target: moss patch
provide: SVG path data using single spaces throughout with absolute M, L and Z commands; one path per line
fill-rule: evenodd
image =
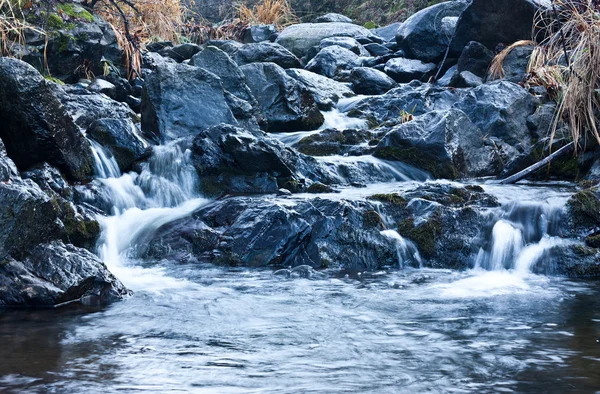
M 450 163 L 445 163 L 441 162 L 436 158 L 427 156 L 420 150 L 414 147 L 403 148 L 389 147 L 385 147 L 375 152 L 374 156 L 387 160 L 399 161 L 413 165 L 428 172 L 436 178 L 453 179 L 457 179 L 459 175 L 455 166 Z
M 57 6 L 57 10 L 63 13 L 72 18 L 80 19 L 85 20 L 88 22 L 94 22 L 94 16 L 89 12 L 83 8 L 72 3 L 62 3 Z
M 571 214 L 576 225 L 584 227 L 594 227 L 600 224 L 600 201 L 596 195 L 596 189 L 588 189 L 579 192 L 572 196 L 567 203 Z
M 385 230 L 386 227 L 379 213 L 373 210 L 363 212 L 363 224 L 365 228 L 372 229 Z
M 585 241 L 587 245 L 593 248 L 600 248 L 600 233 L 596 233 L 596 234 L 591 235 L 586 238 Z
M 309 186 L 307 190 L 305 191 L 308 193 L 312 193 L 316 194 L 321 193 L 330 193 L 334 191 L 332 187 L 321 183 L 320 182 L 316 182 Z
M 408 201 L 396 193 L 391 193 L 389 194 L 376 194 L 368 197 L 367 199 L 381 202 L 390 204 L 404 208 L 408 205 Z
M 438 214 L 434 214 L 429 220 L 415 228 L 414 219 L 412 218 L 406 219 L 398 224 L 398 233 L 403 236 L 413 241 L 417 246 L 423 257 L 430 259 L 435 256 L 435 249 L 438 237 L 441 235 L 442 227 L 441 218 Z

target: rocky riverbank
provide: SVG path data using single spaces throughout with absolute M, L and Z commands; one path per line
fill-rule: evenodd
M 0 58 L 0 302 L 8 306 L 53 306 L 75 301 L 94 304 L 113 301 L 130 294 L 105 265 L 110 253 L 157 264 L 165 260 L 301 270 L 327 269 L 361 271 L 401 266 L 465 269 L 475 267 L 517 269 L 520 253 L 528 247 L 541 245 L 538 254 L 526 261 L 527 268 L 540 273 L 575 276 L 599 276 L 600 152 L 591 142 L 579 156 L 563 158 L 532 175 L 532 180 L 553 180 L 556 186 L 542 199 L 529 198 L 527 186 L 501 188 L 492 182 L 530 166 L 548 153 L 550 129 L 556 104 L 545 90 L 523 84 L 530 48 L 522 47 L 504 60 L 505 78 L 494 80 L 488 70 L 496 45 L 529 38 L 537 0 L 502 0 L 491 5 L 487 0 L 453 0 L 424 9 L 399 26 L 373 31 L 329 16 L 321 23 L 295 24 L 274 35 L 270 26 L 251 27 L 251 42 L 211 41 L 203 45 L 156 43 L 144 55 L 142 77 L 128 82 L 114 70 L 101 77 L 102 64 L 115 57 L 116 37 L 97 17 L 75 19 L 77 32 L 94 32 L 94 36 L 69 32 L 69 46 L 58 45 L 65 33 L 60 25 L 50 39 L 49 68 L 67 84 L 46 78 L 38 71 L 37 41 L 30 41 L 22 59 Z M 71 65 L 86 58 L 96 78 L 80 79 Z M 560 125 L 552 150 L 569 142 L 566 126 Z M 110 225 L 111 218 L 125 217 L 127 213 L 139 215 L 139 221 Z

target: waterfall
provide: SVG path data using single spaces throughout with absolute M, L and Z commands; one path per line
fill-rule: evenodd
M 96 175 L 100 178 L 119 177 L 121 172 L 117 163 L 113 155 L 101 145 L 94 140 L 88 139 L 91 147 L 93 156 L 95 163 L 95 171 Z
M 412 242 L 407 240 L 403 237 L 395 230 L 384 230 L 379 233 L 387 238 L 392 240 L 396 247 L 399 268 L 404 268 L 412 263 L 416 263 L 420 268 L 422 264 L 422 260 L 417 247 Z

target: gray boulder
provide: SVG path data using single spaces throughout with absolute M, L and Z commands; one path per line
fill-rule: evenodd
M 32 66 L 19 60 L 0 57 L 0 137 L 4 142 L 8 154 L 22 171 L 36 164 L 47 162 L 62 170 L 71 181 L 87 181 L 93 174 L 93 156 L 89 144 L 62 105 L 59 99 L 59 87 L 45 80 Z
M 190 43 L 186 43 L 171 47 L 165 47 L 157 52 L 164 57 L 172 59 L 179 63 L 192 58 L 195 54 L 201 51 L 200 46 Z
M 261 131 L 246 130 L 228 125 L 219 125 L 203 131 L 193 141 L 193 162 L 201 180 L 201 186 L 205 194 L 212 195 L 219 195 L 225 193 L 276 193 L 280 188 L 295 185 L 294 191 L 298 191 L 308 186 L 307 178 L 315 180 L 326 181 L 322 171 L 314 159 L 298 153 Z
M 449 23 L 448 17 L 457 17 L 464 11 L 469 2 L 457 0 L 445 2 L 426 8 L 416 13 L 410 17 L 401 25 L 396 34 L 396 40 L 400 49 L 404 50 L 407 57 L 420 60 L 426 63 L 440 61 L 445 54 L 454 32 L 452 28 L 448 32 L 448 24 L 443 24 L 444 20 Z
M 275 41 L 278 35 L 278 31 L 275 25 L 270 24 L 268 25 L 254 25 L 247 27 L 242 36 L 242 42 L 247 44 L 250 43 L 258 43 L 268 41 Z
M 397 85 L 395 81 L 386 74 L 380 71 L 370 68 L 362 67 L 358 67 L 353 69 L 350 75 L 350 81 L 352 84 L 354 90 L 357 94 L 374 95 L 379 95 L 384 94 L 395 87 Z
M 457 71 L 459 72 L 468 71 L 482 78 L 486 76 L 490 64 L 494 57 L 494 53 L 481 44 L 475 41 L 471 41 L 464 48 L 457 62 Z
M 343 15 L 335 13 L 330 13 L 317 17 L 314 22 L 317 23 L 342 22 L 340 23 L 353 23 L 352 19 L 349 18 Z
M 376 43 L 368 43 L 370 44 L 365 44 L 364 47 L 370 55 L 377 57 L 390 55 L 393 52 L 390 49 L 380 44 Z
M 301 67 L 300 60 L 293 54 L 285 48 L 278 44 L 269 42 L 264 42 L 260 43 L 250 44 L 245 45 L 238 50 L 233 57 L 237 64 L 241 66 L 252 63 L 271 62 L 276 64 L 283 68 L 296 68 Z
M 228 105 L 221 81 L 217 76 L 203 69 L 181 64 L 163 64 L 147 77 L 142 97 L 142 119 L 141 126 L 145 137 L 153 141 L 166 141 L 182 137 L 194 135 L 199 131 L 221 123 L 237 124 L 236 120 Z
M 309 91 L 305 89 L 294 79 L 287 75 L 284 69 L 273 63 L 254 63 L 240 67 L 245 74 L 249 86 L 253 94 L 257 99 L 264 117 L 266 130 L 273 132 L 286 132 L 316 129 L 323 123 L 324 119 Z
M 457 72 L 455 75 L 454 73 L 449 85 L 456 88 L 473 88 L 479 86 L 483 84 L 483 79 L 472 73 L 468 71 Z
M 401 22 L 396 22 L 389 25 L 372 30 L 373 33 L 383 39 L 387 42 L 396 41 L 396 35 L 398 31 L 402 24 Z
M 130 119 L 116 119 L 100 119 L 91 124 L 86 133 L 89 137 L 99 143 L 110 151 L 114 157 L 122 171 L 127 171 L 131 170 L 134 163 L 150 155 L 151 150 L 147 142 L 140 137 L 137 127 Z
M 420 60 L 416 60 L 403 58 L 395 58 L 389 60 L 385 65 L 385 72 L 396 81 L 400 83 L 407 83 L 416 80 L 425 80 L 433 76 L 436 66 L 434 63 L 424 63 Z
M 319 51 L 319 53 L 306 65 L 306 69 L 330 78 L 336 77 L 341 72 L 350 70 L 361 65 L 359 57 L 354 53 L 349 50 L 336 45 L 327 47 Z
M 369 30 L 361 26 L 348 23 L 331 22 L 327 23 L 307 23 L 291 25 L 281 32 L 276 41 L 279 44 L 283 46 L 300 58 L 304 57 L 312 47 L 319 46 L 320 42 L 325 38 L 338 36 L 347 37 L 357 37 L 362 36 L 369 37 L 373 35 Z
M 286 71 L 288 75 L 296 80 L 302 87 L 310 92 L 315 100 L 319 108 L 323 110 L 329 110 L 333 108 L 341 98 L 354 96 L 354 92 L 345 84 L 312 72 L 301 69 L 288 69 Z
M 355 39 L 351 37 L 331 37 L 323 39 L 320 43 L 320 47 L 321 49 L 332 46 L 339 46 L 343 48 L 347 49 L 353 52 L 358 55 L 362 54 L 361 53 L 362 45 Z
M 374 155 L 378 157 L 390 160 L 399 160 L 430 172 L 436 178 L 446 178 L 453 179 L 461 177 L 486 176 L 497 174 L 502 167 L 493 147 L 485 145 L 484 136 L 480 129 L 460 110 L 453 109 L 445 111 L 433 111 L 417 117 L 413 120 L 396 126 L 389 131 L 377 146 Z

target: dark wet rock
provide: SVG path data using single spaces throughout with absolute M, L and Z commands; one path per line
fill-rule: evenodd
M 324 38 L 340 36 L 343 37 L 356 37 L 360 36 L 371 37 L 372 33 L 364 27 L 348 23 L 331 22 L 327 23 L 307 23 L 291 25 L 282 31 L 275 42 L 283 46 L 300 58 L 304 57 L 312 47 L 319 45 Z
M 433 76 L 436 66 L 434 63 L 423 63 L 422 61 L 418 60 L 402 58 L 395 58 L 388 61 L 385 66 L 385 72 L 396 81 L 400 83 L 407 83 L 415 80 L 419 80 L 423 81 Z
M 449 85 L 456 88 L 474 88 L 479 86 L 483 84 L 483 79 L 468 71 L 457 72 L 455 75 L 454 73 Z
M 128 95 L 125 99 L 125 101 L 131 110 L 135 112 L 137 114 L 141 112 L 141 106 L 142 102 L 141 98 L 136 97 L 131 95 Z
M 503 75 L 497 76 L 489 76 L 492 77 L 501 78 L 511 82 L 518 83 L 524 82 L 526 78 L 528 65 L 533 51 L 533 46 L 520 46 L 511 50 L 505 58 L 502 64 Z
M 206 43 L 207 46 L 214 46 L 228 54 L 230 56 L 234 56 L 236 52 L 240 49 L 244 47 L 244 44 L 234 40 L 211 40 Z
M 381 235 L 379 229 L 365 227 L 363 220 L 363 210 L 373 210 L 371 203 L 363 202 L 332 201 L 320 198 L 292 201 L 288 204 L 280 204 L 269 198 L 238 197 L 220 200 L 200 209 L 189 217 L 180 220 L 168 227 L 159 229 L 149 244 L 163 244 L 169 248 L 171 255 L 166 258 L 183 255 L 190 248 L 179 241 L 178 232 L 188 232 L 187 228 L 201 227 L 201 222 L 219 233 L 218 246 L 213 250 L 187 257 L 183 260 L 194 259 L 221 265 L 239 265 L 259 267 L 294 267 L 307 266 L 315 268 L 343 268 L 351 270 L 375 269 L 387 265 L 397 265 L 396 248 L 392 241 Z M 174 239 L 175 243 L 165 245 L 167 239 Z M 311 271 L 306 267 L 297 269 L 306 272 Z
M 295 192 L 309 185 L 308 179 L 326 181 L 323 172 L 316 161 L 310 157 L 299 154 L 261 131 L 251 131 L 228 125 L 218 125 L 200 133 L 194 140 L 192 152 L 194 165 L 201 179 L 201 185 L 205 194 L 210 195 L 219 195 L 225 193 L 276 193 L 279 188 L 283 187 L 290 188 L 290 185 L 296 185 Z
M 52 76 L 68 82 L 75 82 L 82 76 L 89 72 L 95 75 L 103 75 L 104 61 L 113 64 L 120 64 L 122 53 L 120 49 L 114 32 L 111 26 L 98 17 L 93 17 L 93 20 L 75 17 L 68 23 L 58 29 L 46 26 L 47 46 L 44 39 L 38 42 L 27 41 L 32 45 L 26 46 L 22 59 L 31 64 L 38 70 L 47 70 Z M 84 10 L 75 4 L 75 10 Z
M 362 45 L 355 39 L 351 37 L 329 37 L 322 40 L 319 45 L 321 49 L 332 46 L 338 46 L 347 49 L 356 54 L 359 55 L 361 54 L 361 49 Z
M 319 182 L 315 182 L 308 187 L 306 191 L 307 193 L 314 194 L 330 193 L 335 192 L 335 189 L 328 185 L 323 184 Z
M 360 66 L 361 63 L 359 58 L 356 54 L 349 50 L 338 46 L 330 46 L 323 49 L 306 65 L 306 69 L 316 73 L 331 78 L 335 78 L 341 71 L 348 71 L 356 67 Z
M 0 182 L 6 182 L 13 176 L 17 176 L 18 172 L 17 168 L 13 161 L 9 158 L 7 154 L 6 149 L 1 139 L 0 140 Z
M 582 190 L 572 196 L 567 203 L 567 209 L 570 227 L 575 231 L 586 235 L 600 227 L 600 194 L 597 188 L 590 188 L 588 189 Z
M 342 22 L 340 23 L 353 23 L 352 19 L 349 18 L 343 15 L 335 13 L 330 13 L 317 17 L 314 22 L 317 23 Z
M 82 131 L 88 128 L 95 120 L 103 118 L 111 118 L 130 119 L 135 122 L 139 121 L 138 117 L 127 104 L 113 100 L 103 94 L 91 92 L 75 85 L 68 86 L 67 84 L 61 91 L 59 95 L 62 104 L 76 124 Z
M 532 138 L 527 123 L 527 118 L 534 113 L 540 102 L 520 86 L 506 80 L 482 85 L 469 91 L 455 107 L 465 112 L 471 120 L 488 138 L 492 138 L 496 146 L 502 150 L 508 158 L 514 158 L 524 153 L 528 153 L 532 145 Z
M 309 71 L 301 69 L 288 69 L 286 71 L 288 75 L 296 80 L 300 85 L 311 93 L 319 108 L 323 110 L 331 110 L 335 105 L 342 98 L 354 96 L 354 92 L 345 84 Z
M 366 130 L 355 130 L 351 129 L 347 130 L 327 129 L 315 134 L 305 137 L 292 146 L 302 153 L 313 156 L 347 155 L 345 154 L 360 155 L 369 153 L 375 148 L 367 144 L 375 138 L 373 132 Z
M 411 84 L 403 84 L 383 95 L 366 98 L 355 103 L 347 108 L 349 116 L 366 119 L 372 128 L 385 124 L 391 126 L 401 123 L 403 115 L 409 114 L 416 116 L 435 110 L 446 110 L 450 108 L 459 101 L 464 93 L 459 91 L 422 83 L 414 80 Z
M 557 246 L 545 252 L 543 257 L 538 260 L 540 262 L 532 267 L 532 272 L 539 274 L 564 276 L 577 278 L 596 277 L 600 277 L 600 252 L 597 248 L 578 244 L 567 244 Z
M 112 99 L 116 100 L 117 93 L 117 89 L 115 85 L 106 80 L 99 78 L 95 78 L 92 82 L 88 87 L 88 90 L 95 93 L 101 93 L 106 95 Z
M 268 25 L 254 25 L 247 27 L 242 36 L 242 42 L 247 43 L 258 43 L 267 41 L 274 42 L 278 35 L 278 31 L 275 25 L 270 24 Z
M 72 189 L 62 176 L 59 170 L 46 163 L 44 163 L 37 167 L 21 173 L 21 177 L 24 179 L 30 179 L 34 182 L 47 194 L 51 195 L 53 194 L 48 192 L 51 191 L 69 201 L 72 197 Z
M 392 53 L 392 51 L 386 47 L 380 44 L 376 43 L 372 43 L 364 45 L 364 47 L 371 55 L 376 57 L 379 56 L 384 56 L 388 55 Z
M 398 30 L 402 24 L 401 22 L 396 22 L 389 25 L 383 27 L 377 28 L 373 30 L 373 33 L 382 38 L 386 41 L 391 42 L 389 41 L 394 41 L 395 43 L 396 38 L 396 34 Z
M 354 91 L 358 94 L 373 95 L 379 95 L 384 94 L 393 88 L 397 86 L 396 82 L 385 73 L 371 68 L 362 67 L 358 67 L 353 69 L 350 75 L 350 82 L 352 83 Z
M 163 141 L 193 135 L 202 130 L 221 123 L 237 123 L 227 103 L 221 81 L 217 76 L 203 69 L 181 64 L 164 64 L 147 77 L 142 99 L 142 130 L 147 139 L 154 141 Z
M 192 58 L 191 65 L 205 69 L 217 75 L 221 80 L 224 89 L 228 91 L 240 99 L 245 101 L 256 107 L 257 103 L 246 83 L 246 78 L 242 71 L 229 55 L 216 47 L 208 46 L 204 50 L 197 54 Z
M 56 86 L 48 82 L 32 67 L 24 62 L 14 59 L 0 58 L 0 129 L 0 136 L 5 144 L 8 155 L 21 170 L 46 162 L 55 166 L 65 173 L 69 179 L 76 181 L 84 181 L 90 178 L 93 172 L 93 161 L 92 152 L 88 142 L 79 130 L 61 104 Z
M 186 43 L 171 47 L 165 47 L 157 52 L 164 57 L 172 59 L 179 63 L 192 58 L 196 53 L 200 52 L 201 49 L 198 45 L 190 43 Z
M 157 42 L 152 42 L 146 45 L 146 50 L 150 52 L 157 52 L 165 48 L 173 47 L 173 45 L 172 41 L 161 41 Z
M 451 52 L 457 55 L 461 53 L 466 45 L 472 41 L 478 41 L 493 51 L 499 43 L 509 45 L 520 40 L 530 40 L 532 34 L 535 14 L 539 9 L 540 4 L 546 9 L 550 2 L 546 0 L 507 0 L 501 1 L 473 0 L 461 15 L 456 27 L 456 31 L 451 44 Z
M 457 72 L 468 71 L 482 78 L 486 76 L 490 64 L 494 57 L 494 53 L 482 44 L 475 41 L 470 41 L 465 47 L 460 55 L 457 64 Z
M 0 265 L 0 305 L 26 307 L 53 306 L 70 302 L 80 302 L 87 305 L 95 305 L 104 304 L 119 300 L 128 295 L 129 291 L 111 274 L 103 263 L 94 255 L 86 250 L 58 242 L 38 245 L 32 249 L 30 256 L 22 262 L 11 260 L 3 261 Z
M 287 74 L 284 69 L 273 63 L 254 63 L 240 67 L 246 77 L 248 85 L 253 94 L 257 99 L 264 117 L 267 131 L 278 132 L 286 132 L 316 129 L 323 123 L 324 119 L 317 106 L 310 92 L 302 87 L 298 82 Z
M 130 119 L 99 119 L 89 126 L 86 134 L 111 152 L 122 171 L 129 171 L 136 162 L 149 156 L 151 152 L 149 145 L 140 136 L 136 125 Z
M 440 61 L 446 52 L 454 31 L 446 31 L 443 27 L 443 19 L 449 17 L 458 17 L 469 4 L 465 1 L 448 1 L 424 9 L 409 17 L 398 29 L 396 35 L 396 40 L 400 48 L 405 51 L 407 56 L 412 59 L 417 59 L 427 63 Z
M 447 87 L 449 86 L 452 79 L 457 72 L 457 66 L 455 65 L 451 67 L 443 74 L 443 76 L 442 77 L 438 79 L 435 83 L 439 86 Z
M 447 111 L 433 111 L 417 117 L 413 120 L 394 127 L 382 138 L 375 151 L 374 155 L 387 160 L 396 160 L 413 165 L 429 172 L 436 178 L 445 178 L 454 179 L 460 177 L 485 176 L 497 174 L 502 168 L 502 164 L 494 148 L 485 144 L 484 135 L 478 127 L 472 123 L 465 113 L 459 110 L 452 109 Z
M 300 68 L 301 66 L 300 60 L 292 53 L 282 46 L 278 44 L 269 42 L 264 42 L 260 43 L 250 44 L 245 45 L 238 50 L 233 57 L 236 62 L 239 66 L 254 63 L 271 62 L 276 64 L 283 68 Z

